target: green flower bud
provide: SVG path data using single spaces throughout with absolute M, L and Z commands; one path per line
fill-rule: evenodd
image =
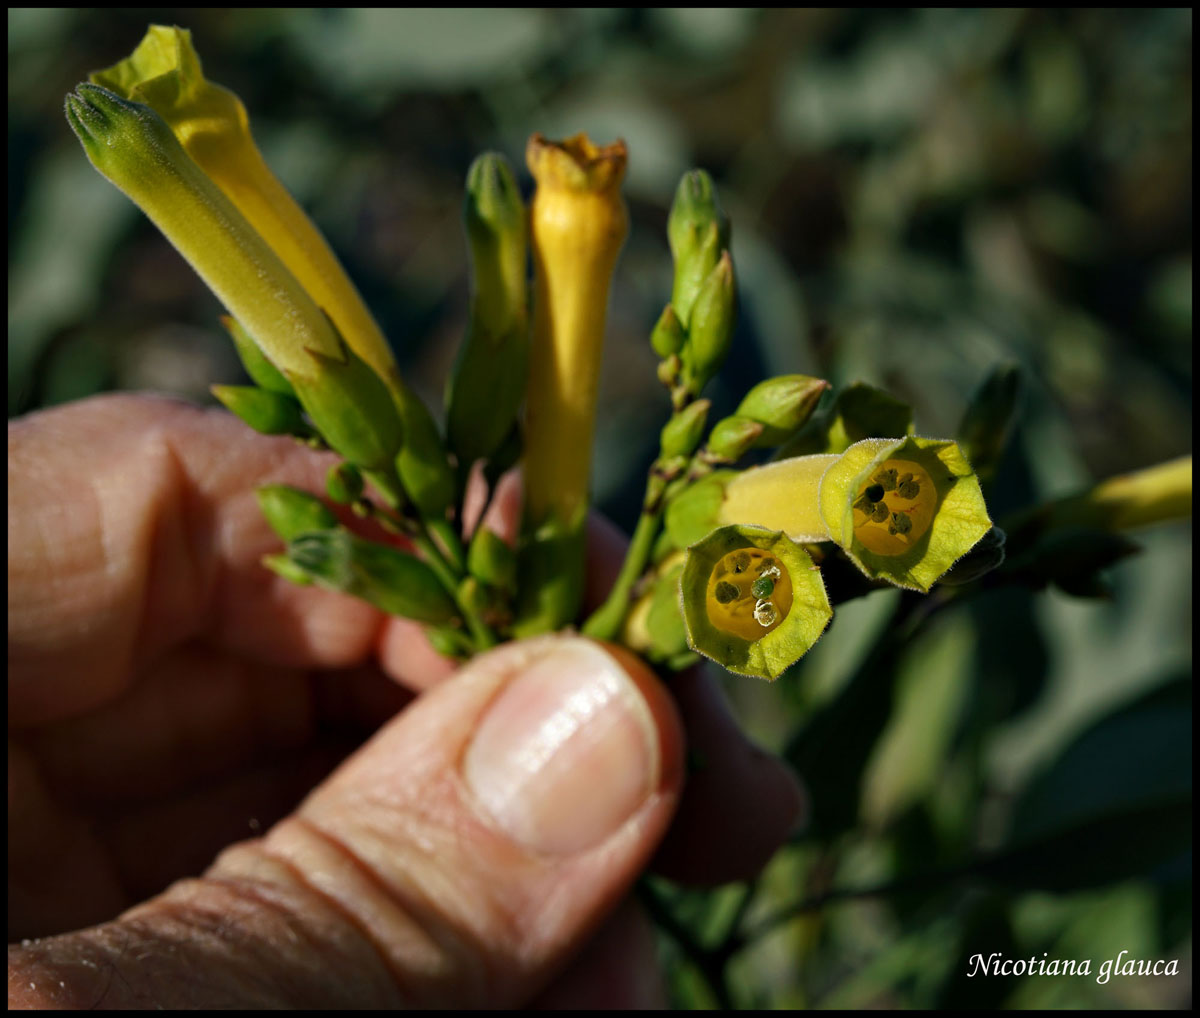
M 308 436 L 313 432 L 303 420 L 300 403 L 294 398 L 251 386 L 212 385 L 209 389 L 215 397 L 232 412 L 252 428 L 262 434 Z
M 298 535 L 289 542 L 287 553 L 292 563 L 304 570 L 321 586 L 360 598 L 389 614 L 432 623 L 446 623 L 457 617 L 456 607 L 431 569 L 417 558 L 393 548 L 367 541 L 340 529 Z
M 692 170 L 681 178 L 668 219 L 668 238 L 675 264 L 675 277 L 671 304 L 683 325 L 690 324 L 692 307 L 701 286 L 729 244 L 730 223 L 719 203 L 711 177 L 704 170 Z
M 705 281 L 696 298 L 689 323 L 688 340 L 682 353 L 685 375 L 692 392 L 699 392 L 711 377 L 719 370 L 727 355 L 732 341 L 735 318 L 735 283 L 731 257 L 726 250 Z
M 700 440 L 711 404 L 710 400 L 699 400 L 691 403 L 683 410 L 674 414 L 662 430 L 660 437 L 661 456 L 666 457 L 686 457 L 692 454 Z
M 299 586 L 305 586 L 310 585 L 314 582 L 312 577 L 307 571 L 296 565 L 284 554 L 264 555 L 260 561 L 266 568 L 292 583 Z
M 471 575 L 487 585 L 504 590 L 514 590 L 516 583 L 516 553 L 512 547 L 494 532 L 480 525 L 472 536 L 467 557 L 467 567 Z
M 400 448 L 404 432 L 391 393 L 373 369 L 338 337 L 339 357 L 330 357 L 316 351 L 305 351 L 313 364 L 312 374 L 300 375 L 285 371 L 307 413 L 326 442 L 346 459 L 362 469 L 377 470 L 390 466 Z
M 958 429 L 959 444 L 978 475 L 985 479 L 993 473 L 1007 444 L 1014 418 L 1020 385 L 1020 370 L 1015 364 L 1004 364 L 993 369 L 972 395 Z
M 525 393 L 530 345 L 526 280 L 527 241 L 525 209 L 512 173 L 502 156 L 490 152 L 476 159 L 468 174 L 464 216 L 472 261 L 472 299 L 468 332 L 449 380 L 446 399 L 448 440 L 461 465 L 492 456 L 512 429 Z
M 319 531 L 336 530 L 339 526 L 339 520 L 321 500 L 306 492 L 286 485 L 268 485 L 256 489 L 256 495 L 262 514 L 275 533 L 285 541 L 290 541 L 302 534 Z
M 683 621 L 679 597 L 679 580 L 683 567 L 683 554 L 675 551 L 671 564 L 663 566 L 653 578 L 649 590 L 640 597 L 630 610 L 624 624 L 621 635 L 622 643 L 655 664 L 668 662 L 688 652 L 687 636 Z
M 421 399 L 404 382 L 399 382 L 396 404 L 400 412 L 403 424 L 404 442 L 395 460 L 395 467 L 406 492 L 423 516 L 433 520 L 442 520 L 455 495 L 456 482 L 439 431 L 430 412 Z
M 689 646 L 732 672 L 774 680 L 813 646 L 833 616 L 820 574 L 806 551 L 783 534 L 749 526 L 729 526 L 717 530 L 688 549 L 680 583 L 681 601 Z M 771 581 L 771 591 L 765 598 L 754 591 L 764 578 Z
M 882 578 L 898 586 L 926 591 L 992 528 L 978 480 L 956 442 L 910 437 L 902 439 L 867 439 L 852 446 L 822 473 L 818 495 L 820 513 L 830 536 L 868 577 Z
M 912 412 L 910 407 L 881 389 L 863 382 L 856 382 L 842 389 L 831 407 L 815 415 L 779 451 L 777 458 L 784 459 L 816 454 L 841 453 L 855 443 L 869 437 L 902 438 L 912 432 Z
M 295 398 L 294 389 L 280 371 L 269 361 L 255 342 L 236 320 L 227 315 L 220 318 L 221 323 L 234 341 L 236 351 L 248 375 L 258 387 L 271 392 Z
M 469 637 L 461 631 L 451 627 L 433 626 L 425 626 L 424 633 L 430 644 L 439 655 L 458 661 L 464 661 L 470 658 L 475 649 Z
M 326 492 L 330 499 L 338 504 L 347 505 L 357 502 L 362 496 L 364 485 L 362 473 L 353 464 L 342 462 L 331 467 L 326 476 Z
M 821 397 L 829 387 L 829 383 L 821 379 L 797 374 L 776 377 L 762 382 L 752 388 L 736 409 L 737 415 L 760 423 L 764 429 L 754 445 L 760 448 L 777 446 L 789 439 L 808 421 Z
M 651 334 L 650 340 L 652 348 L 661 359 L 665 359 L 679 353 L 683 347 L 686 339 L 686 333 L 672 305 L 667 304 L 655 325 Z
M 713 428 L 707 443 L 707 452 L 714 460 L 734 464 L 751 449 L 757 446 L 765 427 L 759 422 L 743 416 L 733 415 L 718 422 Z

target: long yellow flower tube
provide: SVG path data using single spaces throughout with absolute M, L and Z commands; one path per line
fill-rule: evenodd
M 619 190 L 627 162 L 624 142 L 597 148 L 583 133 L 556 144 L 538 134 L 529 140 L 526 159 L 537 184 L 531 207 L 531 235 L 535 273 L 534 324 L 527 400 L 525 462 L 526 514 L 535 527 L 552 517 L 564 525 L 574 526 L 586 511 L 596 399 L 609 288 L 616 260 L 628 230 L 628 216 Z
M 166 122 L 187 153 L 256 230 L 321 309 L 328 314 L 347 343 L 393 389 L 399 385 L 398 370 L 386 339 L 321 233 L 266 164 L 253 140 L 245 107 L 235 93 L 205 78 L 188 29 L 153 25 L 131 56 L 104 70 L 91 73 L 90 80 L 127 99 L 151 106 Z

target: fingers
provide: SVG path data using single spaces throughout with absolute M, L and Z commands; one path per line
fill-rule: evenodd
M 261 517 L 252 490 L 258 483 L 283 482 L 318 490 L 332 458 L 313 453 L 289 439 L 269 439 L 253 433 L 233 417 L 158 397 L 116 395 L 91 399 L 9 423 L 9 721 L 26 725 L 78 713 L 113 698 L 126 687 L 136 666 L 185 640 L 202 634 L 217 646 L 272 664 L 303 667 L 352 665 L 367 656 L 381 621 L 377 612 L 361 602 L 314 588 L 294 587 L 263 569 L 258 559 L 279 544 Z
M 627 892 L 668 825 L 682 782 L 682 737 L 676 712 L 658 681 L 636 658 L 575 637 L 547 637 L 501 648 L 471 662 L 454 680 L 429 691 L 379 733 L 265 838 L 227 850 L 203 880 L 185 882 L 107 926 L 14 949 L 10 956 L 10 1005 L 108 1006 L 513 1007 L 528 1003 L 594 934 L 603 918 Z

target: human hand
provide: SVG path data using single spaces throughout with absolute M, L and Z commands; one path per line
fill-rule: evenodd
M 278 543 L 260 518 L 252 488 L 276 481 L 318 490 L 330 459 L 283 439 L 263 439 L 227 416 L 160 399 L 113 395 L 9 423 L 9 937 L 42 938 L 9 948 L 9 1006 L 318 1007 L 653 1006 L 663 1001 L 648 923 L 626 895 L 649 861 L 674 879 L 715 883 L 751 874 L 766 861 L 798 818 L 800 792 L 781 764 L 747 744 L 701 675 L 677 676 L 670 693 L 634 656 L 574 637 L 549 637 L 501 647 L 458 670 L 434 653 L 415 627 L 350 598 L 278 580 L 258 563 Z M 612 533 L 599 529 L 590 568 L 599 582 L 617 566 Z M 685 776 L 684 736 L 705 767 Z

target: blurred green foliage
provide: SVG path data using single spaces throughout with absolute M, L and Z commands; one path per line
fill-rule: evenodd
M 632 232 L 616 277 L 601 399 L 595 486 L 599 503 L 622 523 L 632 522 L 667 407 L 647 338 L 671 285 L 664 221 L 679 174 L 696 165 L 713 173 L 731 220 L 741 299 L 733 354 L 713 393 L 716 420 L 763 376 L 796 372 L 881 386 L 914 406 L 918 434 L 952 435 L 971 391 L 997 361 L 1018 363 L 1025 379 L 1017 430 L 987 493 L 994 516 L 1191 450 L 1191 11 L 1186 9 L 968 10 L 714 10 L 9 9 L 9 416 L 107 389 L 160 389 L 207 401 L 209 383 L 243 380 L 213 297 L 143 217 L 87 164 L 61 113 L 63 95 L 88 73 L 128 54 L 150 21 L 191 27 L 208 76 L 242 96 L 267 159 L 318 222 L 381 322 L 415 388 L 436 404 L 467 321 L 467 254 L 459 219 L 464 173 L 479 151 L 499 149 L 519 168 L 530 132 L 627 139 Z M 1114 567 L 1110 601 L 998 588 L 932 612 L 891 591 L 847 603 L 816 650 L 774 686 L 740 680 L 728 687 L 747 729 L 798 764 L 812 796 L 813 820 L 752 887 L 705 894 L 654 884 L 677 1004 L 785 1007 L 1178 1007 L 1190 1002 L 1190 527 L 1175 524 L 1140 536 L 1144 552 Z M 1123 949 L 1137 959 L 1183 958 L 1185 974 L 1172 978 L 1050 976 L 966 978 L 971 955 L 1092 959 L 1092 972 Z

